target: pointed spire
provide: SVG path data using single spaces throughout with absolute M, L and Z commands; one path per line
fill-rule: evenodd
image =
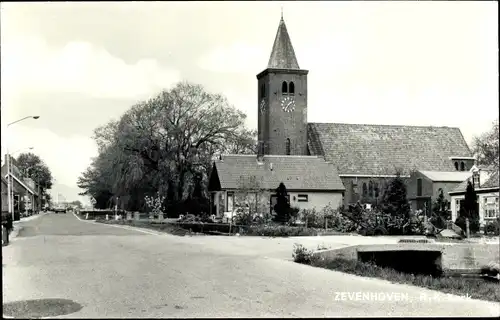
M 295 54 L 283 17 L 283 9 L 281 12 L 281 18 L 278 29 L 273 46 L 268 65 L 268 68 L 287 69 L 300 69 Z

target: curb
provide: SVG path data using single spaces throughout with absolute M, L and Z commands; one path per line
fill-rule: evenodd
M 117 225 L 113 224 L 99 223 L 94 220 L 84 220 L 79 217 L 74 213 L 73 212 L 74 215 L 79 221 L 89 223 L 97 224 L 111 227 L 120 228 L 126 230 L 128 230 L 140 232 L 152 235 L 161 236 L 168 235 L 167 233 L 163 233 L 159 232 L 151 231 L 148 229 L 141 228 L 129 226 Z

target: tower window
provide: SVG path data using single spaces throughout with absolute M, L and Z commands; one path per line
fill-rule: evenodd
M 288 85 L 286 81 L 285 80 L 282 84 L 282 93 L 283 95 L 287 95 L 288 93 Z
M 421 178 L 417 178 L 417 196 L 422 196 L 422 180 Z
M 265 88 L 265 84 L 263 83 L 262 82 L 260 89 L 260 97 L 263 98 L 266 96 Z
M 454 164 L 455 166 L 455 168 L 458 172 L 459 168 L 458 162 L 455 162 Z
M 290 82 L 289 87 L 289 93 L 290 95 L 294 95 L 295 93 L 295 87 L 293 82 Z
M 290 155 L 291 153 L 291 149 L 290 140 L 288 137 L 286 140 L 286 155 Z
M 465 166 L 464 162 L 461 162 L 460 167 L 460 171 L 465 171 Z

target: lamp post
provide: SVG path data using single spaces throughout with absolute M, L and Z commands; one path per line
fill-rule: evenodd
M 7 158 L 6 163 L 7 167 L 8 183 L 8 208 L 9 212 L 12 216 L 12 221 L 16 220 L 15 219 L 13 207 L 12 191 L 12 180 L 10 164 L 10 155 L 8 150 L 8 146 L 7 145 L 6 152 Z M 35 120 L 39 118 L 39 116 L 28 116 L 7 124 L 6 129 L 6 130 L 12 125 L 27 119 L 35 119 Z

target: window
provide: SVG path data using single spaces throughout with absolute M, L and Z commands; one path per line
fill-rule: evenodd
M 484 211 L 483 216 L 484 214 L 484 219 L 494 219 L 498 217 L 499 217 L 499 206 L 498 197 L 485 197 L 484 200 L 485 204 L 484 205 Z
M 358 194 L 358 189 L 357 182 L 354 180 L 352 180 L 352 184 L 353 192 L 354 194 Z
M 297 198 L 298 198 L 298 202 L 308 202 L 308 195 L 306 194 L 299 194 Z
M 455 165 L 455 169 L 458 171 L 459 170 L 459 166 L 458 162 L 455 162 L 454 165 Z
M 265 84 L 263 83 L 262 82 L 260 89 L 260 97 L 263 98 L 266 96 L 265 88 Z
M 232 212 L 234 207 L 234 193 L 232 192 L 228 192 L 227 195 L 227 210 L 228 212 Z
M 457 199 L 455 202 L 456 210 L 457 214 L 461 213 L 460 212 L 460 205 L 461 199 Z
M 366 183 L 363 183 L 363 196 L 366 196 L 367 194 L 367 187 Z
M 369 197 L 373 197 L 373 183 L 371 180 L 369 183 Z
M 461 162 L 460 165 L 460 171 L 465 171 L 465 166 L 464 162 Z
M 374 192 L 375 190 L 375 197 L 378 198 L 379 196 L 379 188 L 378 183 L 375 183 Z
M 480 186 L 480 177 L 479 173 L 475 172 L 473 175 L 473 184 L 474 188 L 479 188 Z
M 286 81 L 285 80 L 282 84 L 282 93 L 283 95 L 287 95 L 288 93 L 288 86 Z
M 286 155 L 290 155 L 291 153 L 290 139 L 288 137 L 286 140 Z
M 417 196 L 422 196 L 422 180 L 421 178 L 417 178 Z
M 293 82 L 290 82 L 289 87 L 289 93 L 290 95 L 294 95 L 295 93 L 295 87 Z

